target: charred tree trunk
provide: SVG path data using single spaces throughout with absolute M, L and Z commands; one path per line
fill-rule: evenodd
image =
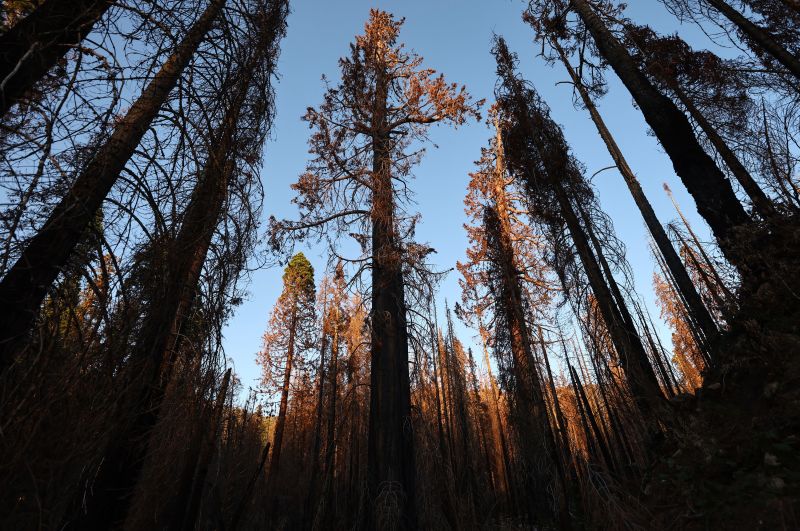
M 501 278 L 501 292 L 497 294 L 501 312 L 505 318 L 514 374 L 514 398 L 512 404 L 513 420 L 523 454 L 523 461 L 526 468 L 524 472 L 527 494 L 532 495 L 542 492 L 553 481 L 549 467 L 542 467 L 541 463 L 546 463 L 551 451 L 548 444 L 549 421 L 542 392 L 541 383 L 531 347 L 532 343 L 524 311 L 523 298 L 511 242 L 502 195 L 498 195 L 500 200 L 495 208 L 485 208 L 484 220 L 487 236 L 487 246 L 492 248 L 494 256 L 490 258 L 497 264 Z M 533 521 L 551 518 L 553 512 L 539 495 L 530 504 Z
M 259 477 L 263 472 L 269 453 L 271 443 L 267 442 L 263 449 L 259 463 L 253 475 L 250 479 L 238 504 L 228 529 L 230 531 L 236 531 L 245 509 L 249 503 L 252 492 Z
M 705 152 L 695 136 L 691 126 L 687 119 L 671 100 L 657 90 L 640 70 L 628 52 L 604 24 L 588 0 L 571 0 L 571 4 L 591 34 L 601 54 L 605 58 L 628 89 L 642 112 L 648 125 L 652 128 L 672 162 L 676 173 L 696 202 L 698 212 L 708 223 L 727 259 L 741 271 L 749 269 L 751 256 L 741 250 L 737 244 L 737 230 L 751 226 L 752 222 L 737 198 L 729 182 L 710 156 Z
M 143 319 L 143 328 L 130 356 L 134 375 L 130 400 L 124 401 L 131 410 L 133 421 L 122 425 L 112 437 L 106 451 L 106 456 L 95 478 L 91 481 L 85 511 L 80 511 L 74 523 L 76 529 L 88 530 L 113 528 L 126 515 L 133 491 L 139 479 L 148 450 L 150 434 L 157 422 L 174 360 L 180 346 L 181 330 L 192 307 L 203 265 L 227 197 L 228 187 L 235 165 L 231 155 L 234 150 L 235 136 L 241 110 L 251 78 L 243 74 L 237 87 L 236 96 L 218 129 L 211 136 L 209 143 L 213 147 L 183 218 L 180 230 L 168 249 L 167 269 L 160 299 L 151 301 L 149 313 Z
M 408 340 L 401 251 L 395 230 L 395 213 L 391 169 L 391 141 L 388 132 L 373 136 L 372 201 L 372 277 L 370 405 L 368 439 L 368 482 L 371 505 L 368 510 L 371 529 L 415 529 L 417 525 L 415 505 L 415 472 L 408 364 Z M 379 81 L 377 98 L 385 108 L 387 88 Z
M 628 326 L 602 273 L 601 269 L 588 241 L 585 233 L 561 184 L 551 177 L 563 216 L 596 299 L 602 316 L 617 351 L 631 391 L 635 401 L 645 419 L 650 419 L 654 408 L 658 408 L 664 399 L 642 343 L 637 331 Z
M 752 202 L 755 209 L 763 219 L 769 219 L 776 214 L 775 206 L 741 162 L 737 156 L 702 113 L 695 105 L 691 98 L 676 83 L 671 88 L 678 99 L 683 105 L 691 117 L 701 129 Z
M 4 116 L 9 109 L 24 98 L 27 92 L 55 66 L 66 54 L 72 48 L 80 44 L 96 23 L 113 4 L 115 0 L 45 0 L 38 8 L 0 36 L 0 109 L 0 116 Z
M 217 443 L 222 422 L 223 410 L 226 399 L 231 376 L 231 369 L 228 369 L 225 374 L 208 427 L 195 464 L 193 478 L 187 503 L 183 506 L 183 517 L 180 527 L 172 527 L 172 529 L 180 529 L 184 531 L 190 531 L 196 528 L 196 523 L 199 511 L 210 464 L 217 447 Z
M 771 34 L 751 21 L 740 12 L 723 0 L 705 0 L 729 20 L 745 35 L 757 46 L 761 48 L 775 59 L 797 78 L 800 78 L 800 59 L 793 55 L 785 48 L 779 44 Z
M 295 350 L 297 322 L 297 310 L 295 309 L 292 313 L 289 325 L 289 333 L 287 354 L 280 400 L 278 416 L 276 420 L 275 430 L 272 445 L 272 452 L 270 462 L 269 475 L 270 483 L 274 486 L 280 463 L 280 459 L 287 414 L 288 405 L 288 401 Z
M 111 136 L 77 178 L 71 188 L 53 211 L 44 225 L 25 247 L 20 257 L 0 282 L 0 374 L 13 363 L 17 345 L 32 326 L 45 295 L 68 260 L 73 250 L 103 202 L 164 102 L 225 4 L 225 0 L 212 0 L 205 11 L 117 126 Z

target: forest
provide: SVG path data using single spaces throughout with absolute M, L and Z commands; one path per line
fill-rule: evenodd
M 293 31 L 291 0 L 3 0 L 0 10 L 0 530 L 648 530 L 800 530 L 800 2 L 796 0 L 636 0 L 660 6 L 679 30 L 668 34 L 637 20 L 619 0 L 510 0 L 530 49 L 518 49 L 499 31 L 475 38 L 491 61 L 491 94 L 479 94 L 426 61 L 408 32 L 405 3 L 363 10 L 355 33 L 300 115 L 308 157 L 294 168 L 287 211 L 270 208 L 275 190 L 271 139 L 280 138 L 278 86 L 296 90 L 282 73 L 281 48 Z M 463 202 L 463 219 L 450 222 L 469 242 L 460 259 L 443 267 L 436 257 L 438 242 L 421 240 L 415 172 L 443 137 L 456 144 L 464 127 L 481 127 L 484 147 L 467 154 L 470 173 L 437 175 L 443 192 Z M 256 358 L 259 383 L 248 391 L 225 345 L 244 300 L 267 287 L 252 281 L 254 270 L 275 270 L 275 300 L 260 309 L 264 332 Z M 653 206 L 652 182 L 661 179 L 627 150 L 606 104 L 612 92 L 647 125 L 624 134 L 652 139 L 676 180 L 661 191 L 674 203 L 674 220 Z M 611 166 L 602 170 L 584 163 L 543 85 L 523 63 L 533 55 L 538 69 L 558 72 L 557 93 L 581 118 L 581 129 L 599 141 Z M 623 185 L 627 202 L 601 201 L 598 173 Z M 614 224 L 619 218 L 647 229 L 642 241 L 626 241 Z M 656 306 L 646 304 L 633 276 L 651 281 Z M 635 246 L 647 248 L 650 264 L 631 263 L 625 252 Z M 457 298 L 442 296 L 445 279 L 457 279 Z M 459 14 L 441 23 L 459 31 Z

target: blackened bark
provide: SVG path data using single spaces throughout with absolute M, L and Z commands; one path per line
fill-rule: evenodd
M 587 0 L 571 0 L 571 4 L 593 37 L 599 51 L 608 62 L 628 89 L 665 150 L 672 160 L 675 171 L 695 200 L 699 213 L 708 223 L 727 259 L 741 271 L 748 268 L 750 256 L 737 245 L 737 229 L 748 227 L 753 223 L 737 198 L 729 182 L 710 156 L 705 152 L 696 137 L 688 120 L 669 98 L 659 92 L 639 69 L 631 56 L 605 25 Z
M 769 219 L 776 214 L 774 205 L 725 141 L 697 107 L 689 96 L 675 83 L 671 88 L 692 118 L 702 130 L 710 142 L 741 186 L 752 202 L 754 207 L 762 218 Z
M 147 130 L 224 5 L 226 0 L 212 0 L 202 15 L 117 126 L 112 135 L 78 177 L 66 195 L 55 208 L 44 225 L 28 243 L 17 261 L 0 282 L 0 374 L 13 363 L 18 342 L 31 328 L 45 295 L 69 259 L 71 254 Z
M 417 528 L 415 504 L 415 472 L 408 364 L 408 340 L 401 250 L 395 233 L 394 202 L 391 172 L 391 140 L 387 132 L 373 137 L 372 216 L 372 276 L 370 408 L 368 438 L 368 482 L 371 504 L 369 511 L 371 529 L 397 529 L 408 530 Z M 379 82 L 379 99 L 386 105 L 385 88 L 381 90 Z
M 663 402 L 663 395 L 647 358 L 646 352 L 636 331 L 628 326 L 614 301 L 614 297 L 605 280 L 597 259 L 592 251 L 586 235 L 556 174 L 551 176 L 560 210 L 576 248 L 580 260 L 586 273 L 601 314 L 617 351 L 633 397 L 644 418 L 651 420 L 653 409 Z
M 288 398 L 290 387 L 294 356 L 296 346 L 297 318 L 297 310 L 295 307 L 292 312 L 289 325 L 289 331 L 287 354 L 280 400 L 279 411 L 275 426 L 269 472 L 270 483 L 273 485 L 280 465 L 280 459 L 285 428 L 288 405 Z
M 231 374 L 231 369 L 227 369 L 210 419 L 210 425 L 206 430 L 204 440 L 199 452 L 194 475 L 190 490 L 191 494 L 185 507 L 181 527 L 171 527 L 171 529 L 180 529 L 184 531 L 190 531 L 195 529 L 210 463 L 216 450 L 223 417 L 223 410 L 227 397 Z
M 0 116 L 2 116 L 15 104 L 22 100 L 35 83 L 44 77 L 66 54 L 70 49 L 80 44 L 96 23 L 113 4 L 115 0 L 47 0 L 35 10 L 6 32 L 0 35 L 0 95 Z
M 236 531 L 245 509 L 249 503 L 253 489 L 259 477 L 263 472 L 269 453 L 271 443 L 267 442 L 262 451 L 261 457 L 258 465 L 247 485 L 234 513 L 234 515 L 228 528 L 229 531 Z

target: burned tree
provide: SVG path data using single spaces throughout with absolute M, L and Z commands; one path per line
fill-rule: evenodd
M 478 112 L 464 89 L 448 83 L 432 70 L 422 67 L 422 57 L 406 52 L 396 40 L 403 22 L 384 12 L 373 9 L 363 35 L 357 36 L 349 57 L 340 60 L 341 82 L 327 90 L 323 104 L 318 109 L 310 108 L 305 118 L 314 130 L 310 143 L 314 158 L 295 186 L 304 220 L 299 222 L 275 222 L 275 242 L 290 236 L 353 234 L 365 253 L 359 260 L 360 268 L 371 268 L 371 389 L 368 451 L 369 516 L 373 529 L 388 526 L 415 528 L 413 439 L 410 415 L 410 389 L 408 371 L 408 339 L 404 271 L 413 257 L 430 252 L 419 246 L 409 247 L 415 219 L 403 213 L 407 179 L 422 150 L 407 151 L 410 146 L 424 142 L 429 125 L 440 122 L 458 125 Z

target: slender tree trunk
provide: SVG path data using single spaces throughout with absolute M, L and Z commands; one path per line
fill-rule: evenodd
M 646 352 L 635 329 L 626 326 L 626 321 L 614 301 L 614 297 L 605 281 L 600 267 L 570 202 L 560 182 L 551 177 L 563 217 L 574 242 L 581 262 L 585 270 L 602 316 L 617 351 L 632 394 L 636 403 L 645 419 L 652 419 L 652 411 L 663 402 L 663 395 L 647 358 Z
M 45 224 L 27 244 L 18 260 L 0 282 L 0 374 L 13 363 L 17 344 L 32 326 L 45 295 L 66 263 L 74 249 L 155 117 L 224 5 L 226 0 L 212 0 L 200 18 L 118 124 L 111 136 L 77 178 L 71 188 L 53 211 Z
M 695 200 L 698 211 L 710 226 L 726 258 L 741 271 L 751 266 L 749 253 L 740 249 L 737 240 L 737 229 L 748 227 L 753 223 L 737 198 L 729 182 L 710 156 L 705 152 L 695 136 L 691 126 L 687 119 L 671 100 L 659 92 L 639 69 L 630 54 L 614 36 L 599 17 L 588 0 L 569 0 L 593 37 L 600 53 L 608 62 L 628 89 L 672 161 L 675 171 Z
M 692 100 L 676 83 L 671 88 L 679 100 L 684 106 L 692 118 L 703 131 L 708 139 L 732 173 L 752 202 L 754 207 L 762 218 L 769 219 L 776 214 L 774 205 L 728 145 L 702 113 L 695 105 Z
M 287 354 L 280 400 L 279 411 L 275 427 L 269 473 L 270 483 L 274 486 L 277 473 L 279 469 L 281 452 L 285 428 L 288 405 L 288 399 L 291 381 L 291 376 L 296 345 L 297 309 L 295 308 L 292 313 L 289 326 L 289 333 Z
M 305 506 L 303 527 L 307 527 L 309 521 L 313 521 L 314 505 L 317 500 L 317 487 L 320 465 L 321 437 L 323 411 L 324 407 L 324 382 L 326 377 L 325 364 L 325 354 L 327 349 L 328 335 L 325 330 L 325 320 L 327 317 L 327 298 L 322 308 L 323 321 L 321 338 L 320 357 L 318 372 L 318 382 L 316 416 L 313 435 L 312 456 L 312 468 L 309 481 L 309 486 Z
M 499 392 L 496 381 L 492 373 L 488 349 L 487 341 L 482 332 L 481 336 L 483 352 L 492 395 L 493 409 L 493 417 L 496 428 L 496 434 L 499 444 L 500 461 L 497 467 L 501 472 L 506 493 L 512 506 L 515 506 L 514 493 L 512 489 L 510 476 L 511 470 L 510 457 L 506 440 L 502 419 Z
M 70 49 L 80 44 L 96 23 L 113 4 L 115 0 L 46 0 L 40 6 L 6 32 L 0 35 L 0 104 L 0 116 L 4 116 L 10 108 L 25 97 L 26 93 L 58 63 Z
M 401 251 L 395 234 L 394 203 L 391 169 L 391 140 L 387 132 L 373 137 L 372 202 L 372 277 L 370 405 L 368 439 L 368 481 L 370 497 L 369 516 L 371 520 L 368 527 L 375 530 L 388 529 L 412 530 L 418 526 L 415 505 L 415 472 L 408 363 L 408 340 Z M 379 80 L 376 99 L 385 107 L 387 87 Z M 379 110 L 378 123 L 384 118 Z
M 581 403 L 587 420 L 603 458 L 609 470 L 613 472 L 616 468 L 604 436 L 595 418 L 581 381 L 572 365 L 570 363 L 569 368 L 572 377 L 573 383 L 576 387 L 575 391 L 578 399 Z
M 523 308 L 523 298 L 513 251 L 507 217 L 507 209 L 502 194 L 498 194 L 496 208 L 489 207 L 485 210 L 484 221 L 489 246 L 493 247 L 498 268 L 502 277 L 501 292 L 496 295 L 507 323 L 515 385 L 512 406 L 513 420 L 522 452 L 527 495 L 533 495 L 547 488 L 552 481 L 551 469 L 545 464 L 552 450 L 548 444 L 548 434 L 550 427 L 538 372 L 532 350 L 532 343 Z M 534 523 L 541 523 L 552 517 L 552 510 L 541 496 L 536 496 L 527 508 L 530 512 Z
M 771 34 L 759 26 L 755 24 L 724 0 L 706 0 L 707 2 L 728 19 L 757 46 L 761 48 L 775 59 L 797 78 L 800 78 L 800 59 L 793 55 L 785 48 L 779 44 Z
M 705 305 L 680 258 L 673 246 L 634 174 L 582 82 L 570 63 L 561 46 L 553 38 L 552 43 L 558 52 L 596 127 L 618 169 L 623 177 L 634 200 L 662 256 L 686 306 L 687 310 L 703 335 L 703 341 L 711 340 L 719 333 L 716 324 Z
M 338 330 L 339 318 L 338 308 L 333 310 L 334 314 L 334 326 L 330 364 L 330 382 L 329 391 L 330 395 L 326 431 L 326 445 L 324 461 L 325 465 L 325 477 L 322 495 L 322 510 L 319 517 L 320 523 L 327 522 L 331 510 L 336 510 L 333 504 L 334 490 L 333 485 L 335 474 L 336 436 L 336 413 L 338 389 L 338 365 L 339 343 Z

